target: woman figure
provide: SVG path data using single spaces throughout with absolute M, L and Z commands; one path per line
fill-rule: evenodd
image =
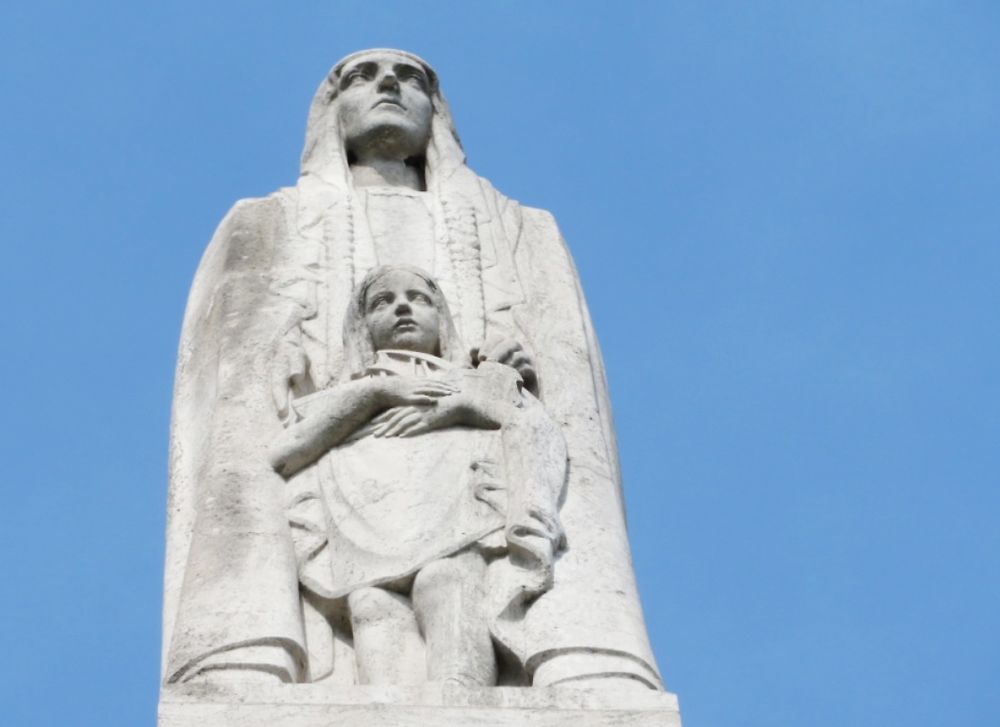
M 561 554 L 557 582 L 537 598 L 505 642 L 514 645 L 532 686 L 663 689 L 646 632 L 630 560 L 617 451 L 601 356 L 572 259 L 551 215 L 508 199 L 468 166 L 436 73 L 426 62 L 404 51 L 377 49 L 350 54 L 323 79 L 312 101 L 298 182 L 259 199 L 241 200 L 223 220 L 205 253 L 191 289 L 179 351 L 171 433 L 170 480 L 164 591 L 163 682 L 300 682 L 315 677 L 315 639 L 301 604 L 300 576 L 282 499 L 288 488 L 267 459 L 272 443 L 296 417 L 291 406 L 359 371 L 343 347 L 341 330 L 355 290 L 367 271 L 384 264 L 409 264 L 428 271 L 449 294 L 457 330 L 485 359 L 512 366 L 558 426 L 568 452 L 565 499 L 558 513 L 572 547 Z M 392 438 L 395 443 L 443 437 L 449 426 L 419 436 Z M 425 412 L 397 412 L 400 427 L 411 427 Z M 524 417 L 492 433 L 503 441 Z M 320 462 L 295 478 L 294 486 L 324 467 Z M 517 558 L 508 556 L 491 561 L 488 571 Z M 538 403 L 521 393 L 524 413 Z
M 408 266 L 382 266 L 369 273 L 355 290 L 345 319 L 344 340 L 348 377 L 335 386 L 293 401 L 295 419 L 272 451 L 272 466 L 290 482 L 289 515 L 306 603 L 310 680 L 332 676 L 351 681 L 341 660 L 353 651 L 357 682 L 394 684 L 447 681 L 468 685 L 496 685 L 500 670 L 493 643 L 505 658 L 504 683 L 522 683 L 527 679 L 504 630 L 505 619 L 523 611 L 524 602 L 550 588 L 553 559 L 563 539 L 557 511 L 566 473 L 566 452 L 560 432 L 511 366 L 482 361 L 476 369 L 458 336 L 443 294 L 428 274 Z

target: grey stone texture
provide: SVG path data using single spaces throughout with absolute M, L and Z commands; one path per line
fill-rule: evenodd
M 468 688 L 428 684 L 421 687 L 375 687 L 321 688 L 316 685 L 299 685 L 294 688 L 267 687 L 252 694 L 229 691 L 215 687 L 181 685 L 164 694 L 160 707 L 160 726 L 167 727 L 327 727 L 333 725 L 376 727 L 564 727 L 680 727 L 681 723 L 676 698 L 672 694 L 647 690 L 643 693 L 617 693 L 613 691 L 552 688 L 523 689 L 506 687 Z
M 264 198 L 238 202 L 209 243 L 192 285 L 182 333 L 172 414 L 160 725 L 465 724 L 680 724 L 675 697 L 665 693 L 648 641 L 631 565 L 615 440 L 602 360 L 571 257 L 550 214 L 507 199 L 468 167 L 434 70 L 411 53 L 370 49 L 344 58 L 322 82 L 312 102 L 299 181 Z

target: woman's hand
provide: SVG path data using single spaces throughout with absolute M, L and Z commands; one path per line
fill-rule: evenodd
M 459 388 L 453 384 L 444 381 L 433 379 L 397 376 L 375 378 L 379 394 L 382 398 L 384 405 L 391 407 L 414 406 L 422 406 L 431 405 L 443 398 L 459 392 Z
M 525 388 L 537 395 L 538 391 L 538 382 L 532 359 L 527 353 L 519 342 L 511 338 L 505 338 L 498 336 L 490 336 L 481 347 L 472 351 L 473 365 L 477 365 L 484 361 L 492 361 L 509 366 L 518 372 L 524 383 Z

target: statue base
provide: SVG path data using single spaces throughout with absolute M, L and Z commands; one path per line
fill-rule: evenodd
M 568 687 L 544 688 L 466 688 L 450 685 L 430 684 L 419 687 L 352 687 L 313 685 L 236 685 L 218 686 L 186 684 L 165 686 L 160 694 L 158 727 L 325 727 L 343 725 L 377 727 L 682 727 L 675 694 L 651 691 L 601 691 Z

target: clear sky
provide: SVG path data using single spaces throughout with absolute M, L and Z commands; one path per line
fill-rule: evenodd
M 668 687 L 679 694 L 687 727 L 952 725 L 994 727 L 1000 720 L 1000 525 L 1000 5 L 990 1 L 700 2 L 61 2 L 9 0 L 0 12 L 0 207 L 3 399 L 4 499 L 0 520 L 3 573 L 0 720 L 7 725 L 153 725 L 157 693 L 167 434 L 176 343 L 188 287 L 205 242 L 232 203 L 294 183 L 311 93 L 334 60 L 360 47 L 391 46 L 414 50 L 437 67 L 473 168 L 510 197 L 554 212 L 575 255 L 604 351 L 618 429 L 635 566 L 655 651 Z

